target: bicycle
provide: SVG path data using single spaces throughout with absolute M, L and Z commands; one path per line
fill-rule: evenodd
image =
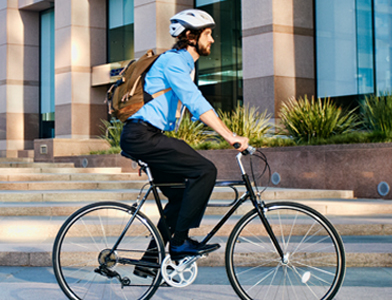
M 266 157 L 261 151 L 250 147 L 247 151 L 237 154 L 236 158 L 242 175 L 242 181 L 230 181 L 219 184 L 233 188 L 237 194 L 234 201 L 226 205 L 217 205 L 231 207 L 201 242 L 206 244 L 243 203 L 249 199 L 254 207 L 242 217 L 234 227 L 227 241 L 225 253 L 225 266 L 230 283 L 237 294 L 242 300 L 261 299 L 333 299 L 343 283 L 345 272 L 345 252 L 341 238 L 331 223 L 322 215 L 313 209 L 299 203 L 283 201 L 266 203 L 260 199 L 260 195 L 266 188 L 259 192 L 257 185 L 253 187 L 241 160 L 244 155 L 249 154 L 264 161 L 265 166 L 262 175 L 268 170 L 271 177 L 271 173 Z M 178 262 L 171 261 L 170 255 L 165 253 L 165 246 L 159 231 L 154 224 L 141 210 L 149 195 L 153 195 L 160 214 L 164 214 L 157 188 L 161 185 L 154 183 L 148 164 L 139 161 L 140 168 L 148 175 L 148 190 L 141 200 L 142 189 L 137 200 L 132 206 L 121 202 L 99 202 L 88 205 L 78 210 L 67 219 L 59 231 L 54 243 L 52 258 L 55 276 L 62 290 L 69 299 L 150 299 L 164 280 L 169 285 L 175 287 L 183 287 L 192 283 L 197 275 L 197 260 L 201 257 L 187 257 Z M 136 266 L 150 268 L 155 271 L 154 276 L 139 277 L 133 273 Z M 242 196 L 238 197 L 237 185 L 245 186 L 246 190 Z M 250 161 L 254 181 L 253 163 Z M 146 259 L 149 255 L 156 260 Z

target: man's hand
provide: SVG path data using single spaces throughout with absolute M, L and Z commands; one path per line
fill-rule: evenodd
M 233 147 L 236 143 L 240 145 L 240 147 L 236 149 L 240 152 L 244 151 L 248 148 L 249 144 L 249 139 L 245 137 L 239 136 L 233 136 L 233 140 L 232 141 L 228 141 Z

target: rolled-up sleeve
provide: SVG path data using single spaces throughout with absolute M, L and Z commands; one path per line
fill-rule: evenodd
M 213 108 L 207 100 L 203 96 L 198 88 L 194 83 L 190 77 L 190 74 L 192 70 L 183 58 L 180 56 L 175 55 L 172 59 L 168 60 L 165 69 L 164 73 L 167 80 L 174 93 L 182 103 L 186 106 L 193 116 L 194 118 L 199 119 L 202 114 L 210 110 L 213 110 Z

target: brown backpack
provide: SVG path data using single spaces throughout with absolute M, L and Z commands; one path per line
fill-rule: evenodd
M 145 92 L 143 88 L 144 84 L 144 78 L 149 69 L 159 56 L 154 54 L 153 50 L 148 50 L 147 53 L 137 60 L 133 60 L 120 72 L 121 78 L 112 85 L 107 92 L 106 101 L 108 105 L 109 113 L 124 123 L 128 118 L 134 114 L 146 103 L 172 89 L 169 88 L 151 95 Z

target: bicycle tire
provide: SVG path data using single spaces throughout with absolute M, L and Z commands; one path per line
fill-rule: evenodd
M 340 236 L 331 223 L 322 215 L 313 209 L 302 204 L 289 202 L 267 203 L 263 211 L 284 253 L 286 261 L 283 262 L 272 243 L 255 208 L 241 218 L 234 228 L 227 242 L 225 263 L 228 277 L 233 288 L 239 297 L 244 300 L 279 299 L 283 300 L 296 299 L 319 299 L 328 300 L 333 299 L 343 283 L 345 272 L 345 250 Z
M 124 258 L 139 261 L 145 252 L 152 238 L 156 241 L 155 258 L 158 254 L 158 262 L 160 266 L 165 256 L 164 247 L 160 233 L 154 224 L 142 213 L 138 212 L 132 224 L 114 254 L 110 256 L 107 249 L 110 251 L 128 222 L 135 212 L 135 208 L 123 203 L 115 202 L 98 202 L 83 207 L 70 216 L 61 227 L 56 237 L 53 248 L 52 261 L 55 275 L 59 285 L 68 298 L 74 300 L 105 299 L 135 299 L 146 300 L 151 298 L 161 283 L 162 277 L 159 268 L 156 276 L 143 278 L 133 275 L 135 265 L 128 262 L 124 263 Z M 109 257 L 101 270 L 105 256 Z M 120 277 L 112 276 L 117 273 Z

